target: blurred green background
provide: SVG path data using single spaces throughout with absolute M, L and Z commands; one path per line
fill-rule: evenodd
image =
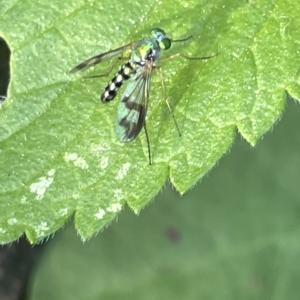
M 235 144 L 208 175 L 203 178 L 196 186 L 182 197 L 168 183 L 158 196 L 137 216 L 127 208 L 113 224 L 84 244 L 77 235 L 72 222 L 53 237 L 48 240 L 46 249 L 32 281 L 31 300 L 126 299 L 152 300 L 157 299 L 232 299 L 299 299 L 300 291 L 300 208 L 299 200 L 300 166 L 299 104 L 289 98 L 281 121 L 253 148 L 237 135 Z

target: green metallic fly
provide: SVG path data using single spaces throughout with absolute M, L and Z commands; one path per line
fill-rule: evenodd
M 118 137 L 121 142 L 127 142 L 136 138 L 139 134 L 142 128 L 144 128 L 147 142 L 149 163 L 151 166 L 152 162 L 149 138 L 146 126 L 146 118 L 148 106 L 151 76 L 154 68 L 160 71 L 162 85 L 166 103 L 171 114 L 180 137 L 181 134 L 175 118 L 172 111 L 166 95 L 162 72 L 162 68 L 156 64 L 161 54 L 161 50 L 168 50 L 171 46 L 172 42 L 184 42 L 193 36 L 179 40 L 172 40 L 161 28 L 155 28 L 150 31 L 154 38 L 148 37 L 130 43 L 115 49 L 95 56 L 79 64 L 70 71 L 72 73 L 85 70 L 101 62 L 127 50 L 131 50 L 130 57 L 118 57 L 106 74 L 93 76 L 90 77 L 97 77 L 108 76 L 118 60 L 127 60 L 127 63 L 122 64 L 118 72 L 115 76 L 108 84 L 101 95 L 101 101 L 105 103 L 109 102 L 115 98 L 118 90 L 126 80 L 130 79 L 130 82 L 123 93 L 118 107 L 116 132 Z M 179 53 L 160 59 L 162 60 L 179 56 L 190 60 L 197 59 L 207 59 L 214 56 L 204 57 L 189 57 Z

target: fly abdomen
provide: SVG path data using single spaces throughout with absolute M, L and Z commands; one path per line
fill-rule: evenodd
M 114 99 L 116 95 L 118 90 L 126 80 L 128 80 L 135 72 L 135 70 L 133 66 L 130 62 L 126 62 L 128 63 L 122 65 L 119 70 L 117 74 L 115 76 L 109 83 L 106 87 L 101 95 L 101 101 L 104 102 L 108 102 Z

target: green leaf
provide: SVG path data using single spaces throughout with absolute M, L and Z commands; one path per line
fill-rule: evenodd
M 237 129 L 252 146 L 271 127 L 281 114 L 286 100 L 286 92 L 299 99 L 299 76 L 300 6 L 294 1 L 188 1 L 139 2 L 99 1 L 52 1 L 48 3 L 0 0 L 0 35 L 4 37 L 12 50 L 11 63 L 11 81 L 8 98 L 0 112 L 0 194 L 0 243 L 13 241 L 25 232 L 32 244 L 60 228 L 75 211 L 76 228 L 83 239 L 87 239 L 114 219 L 126 203 L 137 213 L 159 192 L 168 176 L 177 190 L 182 194 L 209 171 L 232 144 Z M 190 61 L 179 58 L 162 61 L 165 83 L 170 102 L 183 135 L 180 139 L 163 99 L 159 76 L 153 75 L 147 121 L 154 164 L 148 166 L 147 145 L 143 132 L 133 141 L 122 145 L 115 136 L 115 118 L 118 101 L 103 105 L 99 100 L 100 93 L 110 79 L 85 79 L 80 75 L 68 74 L 69 69 L 87 58 L 149 35 L 149 30 L 154 27 L 162 27 L 176 40 L 193 34 L 193 39 L 183 43 L 175 43 L 167 54 L 182 53 L 192 56 L 208 56 L 218 52 L 218 56 L 205 61 Z M 108 62 L 83 75 L 102 74 L 110 67 Z

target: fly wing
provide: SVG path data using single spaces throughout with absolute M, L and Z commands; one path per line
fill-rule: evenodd
M 73 68 L 70 72 L 70 73 L 74 73 L 79 71 L 83 71 L 91 67 L 96 65 L 102 61 L 110 58 L 120 53 L 121 53 L 130 48 L 136 43 L 134 42 L 132 42 L 123 46 L 95 56 L 81 63 Z
M 125 142 L 131 141 L 137 137 L 143 127 L 145 123 L 146 116 L 148 105 L 149 96 L 150 84 L 152 69 L 152 64 L 142 67 L 138 69 L 136 74 L 127 86 L 123 94 L 122 93 L 121 101 L 118 108 L 117 121 L 117 125 L 116 129 L 117 135 L 120 141 Z

